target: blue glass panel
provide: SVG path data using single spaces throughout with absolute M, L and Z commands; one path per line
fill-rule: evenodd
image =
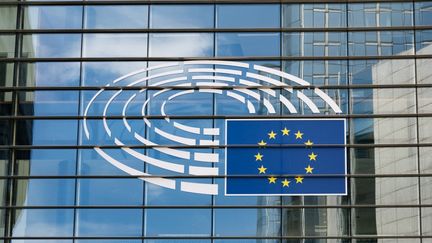
M 280 37 L 279 33 L 218 33 L 216 36 L 216 55 L 219 56 L 280 56 Z
M 78 97 L 79 91 L 35 91 L 33 92 L 22 92 L 18 93 L 19 106 L 18 113 L 21 115 L 47 116 L 68 115 L 78 115 Z
M 268 237 L 280 235 L 281 212 L 280 209 L 215 209 L 215 234 L 222 236 L 270 236 Z M 261 198 L 257 200 L 264 200 L 265 202 L 266 198 Z M 240 225 L 241 230 L 238 229 Z
M 76 150 L 72 149 L 34 149 L 29 151 L 17 151 L 17 160 L 18 166 L 24 168 L 28 168 L 28 171 L 17 171 L 18 175 L 75 175 L 76 154 Z
M 21 56 L 24 57 L 36 57 L 40 58 L 51 57 L 80 57 L 81 49 L 81 34 L 34 34 L 30 35 L 23 35 L 22 51 Z
M 346 85 L 348 76 L 347 73 L 347 61 L 321 61 L 318 60 L 314 61 L 287 61 L 283 62 L 284 71 L 288 73 L 301 78 L 315 85 Z M 293 86 L 296 83 L 292 83 Z
M 75 179 L 31 179 L 29 180 L 17 180 L 17 193 L 20 197 L 16 199 L 16 204 L 19 206 L 28 206 L 51 205 L 74 205 L 75 189 Z M 19 201 L 22 200 L 21 196 L 25 196 L 25 201 Z
M 213 34 L 203 33 L 181 33 L 177 34 L 171 33 L 168 34 L 164 33 L 156 34 L 150 34 L 150 45 L 149 56 L 152 57 L 204 57 L 213 56 Z
M 142 241 L 140 240 L 123 240 L 125 239 L 119 240 L 113 240 L 105 239 L 103 240 L 76 240 L 73 242 L 78 243 L 142 243 Z
M 218 28 L 279 28 L 280 24 L 280 5 L 274 4 L 230 4 L 226 5 L 216 5 L 217 18 L 217 22 L 216 24 Z
M 416 2 L 415 5 L 415 25 L 419 26 L 422 25 L 432 25 L 432 2 Z
M 147 67 L 146 62 L 83 62 L 82 66 L 83 78 L 83 86 L 104 86 L 118 78 L 137 70 L 143 69 Z M 131 79 L 127 79 L 127 81 L 132 82 L 138 79 L 146 76 L 146 71 L 141 74 L 134 75 Z M 123 83 L 120 85 L 128 85 Z
M 82 6 L 27 6 L 25 10 L 26 21 L 24 23 L 24 28 L 27 29 L 77 29 L 82 28 Z
M 76 226 L 77 224 L 76 233 L 79 236 L 101 236 L 105 237 L 116 236 L 142 236 L 142 224 L 143 218 L 142 209 L 78 209 L 77 212 Z
M 150 27 L 153 28 L 213 28 L 214 24 L 214 5 L 192 5 L 151 5 L 150 10 L 151 14 L 150 21 Z
M 83 57 L 146 57 L 147 53 L 147 34 L 84 34 L 83 53 Z
M 79 205 L 142 205 L 143 201 L 143 181 L 139 179 L 135 178 L 129 179 L 104 179 L 99 178 L 95 179 L 78 179 L 78 193 Z
M 346 56 L 346 33 L 340 32 L 307 32 L 305 33 L 284 33 L 283 38 L 283 54 L 287 56 Z
M 31 236 L 36 237 L 40 236 L 45 237 L 63 237 L 72 236 L 73 232 L 73 209 L 25 209 L 21 210 L 15 210 L 15 222 L 12 229 L 12 236 Z
M 349 32 L 349 55 L 356 56 L 363 56 L 400 55 L 408 55 L 413 54 L 414 36 L 413 31 L 384 31 L 376 32 L 371 31 L 367 32 Z
M 166 235 L 175 236 L 182 236 L 187 235 L 192 237 L 195 236 L 210 236 L 211 232 L 211 209 L 149 209 L 145 211 L 146 229 L 145 236 L 162 236 Z
M 412 3 L 407 2 L 403 3 L 381 3 L 350 3 L 348 9 L 349 27 L 363 27 L 396 26 L 413 26 L 413 18 Z
M 80 78 L 80 63 L 76 62 L 38 62 L 34 63 L 20 63 L 20 76 L 19 85 L 31 87 L 36 86 L 79 86 Z
M 75 120 L 22 120 L 17 122 L 18 129 L 17 130 L 18 137 L 17 142 L 18 144 L 45 145 L 77 145 L 77 128 L 78 122 Z
M 140 28 L 147 28 L 148 24 L 148 6 L 136 5 L 129 5 L 121 6 L 123 5 L 107 6 L 90 6 L 85 6 L 85 28 L 90 29 L 105 29 L 103 28 L 112 29 L 123 28 L 127 29 Z
M 432 30 L 421 30 L 423 31 L 418 30 L 417 32 L 416 30 L 416 54 L 420 55 L 423 54 L 431 54 L 432 52 Z
M 332 3 L 328 4 L 283 4 L 283 27 L 292 28 L 300 27 L 309 28 L 339 27 L 346 27 L 346 4 L 341 4 Z

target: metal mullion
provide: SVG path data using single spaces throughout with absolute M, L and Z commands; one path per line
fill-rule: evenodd
M 22 176 L 23 175 L 4 176 L 0 176 L 0 179 L 13 179 L 17 180 L 22 179 L 70 179 L 80 178 L 87 179 L 102 179 L 121 178 L 125 179 L 134 178 L 161 178 L 184 179 L 191 179 L 189 178 L 199 179 L 218 178 L 216 179 L 233 178 L 267 178 L 266 176 L 253 174 L 229 175 L 165 175 L 161 174 L 145 175 L 133 175 L 127 174 L 129 175 L 68 175 L 64 176 L 46 175 Z M 316 174 L 312 175 L 308 174 L 279 174 L 276 176 L 283 177 L 306 176 L 309 178 L 338 178 L 342 177 L 351 178 L 399 178 L 422 177 L 431 177 L 432 175 L 431 173 L 424 174 L 414 173 L 394 173 L 390 174 L 324 174 Z
M 268 116 L 260 115 L 249 116 L 221 115 L 201 115 L 191 116 L 175 115 L 171 116 L 167 115 L 147 115 L 143 116 L 135 115 L 126 116 L 120 115 L 111 115 L 105 116 L 101 115 L 95 116 L 73 115 L 57 116 L 30 116 L 26 115 L 6 116 L 0 116 L 0 120 L 78 120 L 76 119 L 83 120 L 83 119 L 90 120 L 95 120 L 110 119 L 117 120 L 125 118 L 132 120 L 137 120 L 145 118 L 148 119 L 156 120 L 168 118 L 175 119 L 188 119 L 192 120 L 209 119 L 280 119 L 290 119 L 322 118 L 344 118 L 348 119 L 369 118 L 409 118 L 428 117 L 432 117 L 432 113 L 422 113 L 418 114 L 414 113 L 395 113 L 393 114 L 334 114 L 328 115 L 324 114 L 308 115 L 272 115 Z
M 268 85 L 250 86 L 233 85 L 231 86 L 204 86 L 200 85 L 187 87 L 179 86 L 148 86 L 150 85 L 142 86 L 84 86 L 80 87 L 76 86 L 37 86 L 27 87 L 23 86 L 17 87 L 0 87 L 0 91 L 6 92 L 11 91 L 60 91 L 93 90 L 98 91 L 102 89 L 107 90 L 139 90 L 143 89 L 150 90 L 161 90 L 165 89 L 176 90 L 189 90 L 193 89 L 196 90 L 210 88 L 222 90 L 245 89 L 255 90 L 256 89 L 276 89 L 291 88 L 295 90 L 309 90 L 317 88 L 322 89 L 371 89 L 402 88 L 432 88 L 432 84 L 424 83 L 426 84 L 364 84 L 320 85 L 298 86 L 283 85 L 273 86 Z
M 126 148 L 124 147 L 131 148 L 201 148 L 205 149 L 218 148 L 220 149 L 225 148 L 257 148 L 258 145 L 245 144 L 231 145 L 172 145 L 168 144 L 164 145 L 127 145 L 129 144 L 121 145 L 98 145 L 81 145 L 77 146 L 73 145 L 0 145 L 0 149 L 13 149 L 18 150 L 41 149 L 92 149 L 96 146 L 99 148 L 109 149 Z M 409 143 L 405 144 L 399 143 L 393 144 L 329 144 L 314 144 L 314 147 L 336 147 L 359 148 L 374 148 L 401 147 L 405 148 L 410 147 L 431 147 L 432 143 Z M 282 148 L 295 147 L 300 148 L 304 148 L 304 145 L 285 144 L 287 145 L 283 145 L 271 146 L 267 145 L 267 147 Z
M 373 56 L 372 55 L 366 56 L 293 56 L 231 56 L 205 57 L 81 57 L 29 57 L 0 58 L 0 62 L 77 62 L 81 61 L 86 62 L 112 62 L 116 61 L 120 62 L 127 61 L 169 61 L 178 61 L 209 60 L 247 61 L 258 61 L 262 60 L 271 61 L 283 61 L 281 60 L 290 61 L 313 60 L 321 61 L 322 60 L 386 60 L 393 59 L 391 60 L 408 59 L 432 59 L 432 54 L 424 54 L 420 55 L 410 54 L 408 55 Z
M 375 27 L 332 27 L 324 28 L 320 27 L 314 28 L 240 28 L 184 28 L 180 29 L 162 28 L 146 28 L 124 29 L 70 29 L 0 29 L 0 34 L 12 34 L 16 33 L 29 34 L 42 34 L 53 33 L 57 34 L 88 33 L 221 33 L 225 32 L 230 33 L 234 32 L 237 33 L 243 33 L 258 32 L 262 33 L 273 32 L 289 32 L 287 33 L 296 32 L 294 33 L 303 32 L 372 32 L 395 31 L 432 30 L 432 25 L 423 25 L 421 26 L 397 26 Z
M 347 205 L 304 205 L 306 204 L 300 205 L 301 204 L 297 205 L 229 205 L 213 205 L 215 206 L 207 205 L 150 205 L 83 205 L 46 205 L 8 206 L 1 206 L 0 209 L 71 209 L 306 209 L 313 209 L 317 208 L 324 209 L 335 209 L 358 208 L 411 208 L 432 207 L 432 204 L 427 204 L 420 206 L 417 204 L 369 204 Z
M 368 239 L 412 239 L 425 238 L 429 239 L 432 238 L 432 235 L 365 235 L 343 236 L 302 236 L 297 236 L 148 236 L 144 237 L 136 236 L 89 236 L 71 237 L 53 236 L 49 237 L 31 236 L 0 237 L 0 239 L 16 240 L 23 239 L 30 239 L 39 240 L 43 239 L 60 240 L 73 240 L 71 239 L 82 240 L 86 239 L 89 240 L 142 240 L 151 239 L 182 240 L 180 239 L 189 240 L 207 240 L 215 240 L 230 239 L 235 240 L 246 239 L 267 240 L 300 239 Z
M 264 1 L 260 0 L 214 0 L 210 1 L 206 0 L 143 0 L 127 0 L 123 1 L 117 0 L 109 1 L 111 0 L 91 1 L 29 1 L 12 1 L 8 1 L 0 2 L 0 6 L 3 5 L 129 5 L 152 4 L 174 4 L 178 3 L 189 4 L 212 4 L 216 3 L 225 4 L 264 4 L 275 3 L 273 4 L 282 3 L 297 3 L 301 4 L 310 3 L 319 3 L 323 4 L 328 3 L 341 3 L 341 0 L 326 0 L 328 1 L 320 0 L 268 0 Z M 373 3 L 384 2 L 388 3 L 392 2 L 396 3 L 401 2 L 407 2 L 402 0 L 344 0 L 343 3 L 349 2 L 350 3 Z M 417 2 L 425 2 L 429 0 L 417 0 Z

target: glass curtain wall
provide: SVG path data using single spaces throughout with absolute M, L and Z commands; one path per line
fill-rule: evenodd
M 432 71 L 432 1 L 354 1 L 330 3 L 191 3 L 131 2 L 27 1 L 0 1 L 0 242 L 59 242 L 63 243 L 122 242 L 386 242 L 432 242 Z M 225 172 L 224 147 L 211 145 L 225 144 L 224 119 L 237 116 L 290 118 L 293 114 L 279 103 L 273 94 L 286 96 L 298 112 L 297 117 L 339 117 L 347 119 L 348 167 L 348 196 L 259 196 L 230 197 L 224 195 L 224 180 L 221 176 L 174 178 L 179 174 L 138 159 L 143 157 L 193 166 L 202 165 L 194 160 L 173 156 L 156 147 L 145 146 L 138 140 L 169 146 L 172 142 L 165 134 L 185 135 L 169 125 L 220 128 L 221 134 L 211 134 L 209 146 L 186 146 L 177 151 L 189 153 L 217 154 L 221 161 L 204 165 L 207 170 Z M 227 60 L 261 65 L 297 76 L 322 89 L 340 106 L 342 113 L 338 114 L 309 90 L 304 90 L 322 113 L 317 115 L 301 100 L 282 89 L 256 90 L 274 109 L 273 113 L 251 94 L 246 95 L 257 112 L 253 115 L 232 97 L 204 92 L 172 98 L 175 88 L 164 92 L 159 75 L 186 69 L 185 60 Z M 205 195 L 164 188 L 129 175 L 107 162 L 106 158 L 121 161 L 135 170 L 154 175 L 171 176 L 178 182 L 218 184 L 218 195 Z M 104 158 L 94 147 L 103 148 Z M 100 99 L 92 99 L 103 88 Z M 129 132 L 123 128 L 128 117 Z M 137 80 L 138 88 L 128 87 Z M 223 69 L 222 65 L 213 65 L 215 70 Z M 167 120 L 166 115 L 181 116 Z M 123 146 L 134 146 L 131 152 Z M 197 139 L 210 139 L 202 134 Z M 205 82 L 218 83 L 216 78 Z M 129 109 L 125 115 L 125 102 Z

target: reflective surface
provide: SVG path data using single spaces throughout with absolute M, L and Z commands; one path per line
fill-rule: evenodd
M 320 3 L 203 3 L 114 3 L 58 4 L 54 1 L 47 4 L 11 4 L 0 7 L 0 82 L 0 108 L 0 204 L 0 237 L 26 237 L 3 242 L 51 242 L 55 243 L 126 242 L 320 242 L 429 242 L 432 235 L 432 178 L 431 86 L 432 80 L 432 1 Z M 348 145 L 348 196 L 225 196 L 224 177 L 190 175 L 196 166 L 223 176 L 225 169 L 225 119 L 233 116 L 260 118 L 280 117 L 309 119 L 335 117 L 347 119 L 346 137 Z M 164 188 L 126 173 L 98 153 L 96 145 L 112 158 L 137 171 L 170 178 L 179 189 L 183 182 L 216 184 L 218 195 L 205 195 Z M 182 61 L 200 61 L 204 59 L 239 61 L 250 67 L 261 65 L 275 72 L 281 70 L 311 84 L 307 88 L 266 71 L 252 71 L 220 64 L 192 66 Z M 244 84 L 265 85 L 281 81 L 294 89 L 252 87 L 247 94 L 237 89 L 222 89 L 208 86 L 232 84 L 241 80 Z M 176 139 L 190 135 L 197 144 L 202 140 L 204 145 L 199 148 L 186 144 L 174 150 L 164 150 L 144 144 L 176 145 Z M 186 85 L 205 85 L 181 96 L 172 96 L 185 87 L 161 91 L 162 86 Z M 184 174 L 158 167 L 154 161 L 174 163 L 184 167 Z M 339 114 L 315 92 L 317 86 L 341 108 Z M 199 153 L 209 156 L 216 153 L 219 163 L 202 162 L 193 156 Z M 219 128 L 219 134 L 203 135 L 203 128 Z M 179 69 L 186 79 L 168 80 L 164 74 L 172 72 L 171 78 L 180 78 Z M 290 110 L 279 101 L 283 96 L 292 106 Z M 91 100 L 102 88 L 106 88 L 97 99 Z M 309 100 L 316 106 L 317 113 L 307 104 Z M 177 127 L 194 130 L 194 135 Z M 310 100 L 301 99 L 297 90 Z M 148 71 L 131 73 L 150 67 Z

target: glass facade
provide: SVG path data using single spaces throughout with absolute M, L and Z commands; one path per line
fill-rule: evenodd
M 41 242 L 79 243 L 106 242 L 216 242 L 432 242 L 432 1 L 359 1 L 262 3 L 242 1 L 229 3 L 166 1 L 85 1 L 0 1 L 0 242 L 32 243 Z M 348 196 L 224 196 L 224 175 L 203 176 L 178 173 L 167 169 L 174 164 L 185 165 L 189 172 L 200 166 L 208 171 L 225 171 L 225 119 L 238 118 L 347 118 Z M 316 105 L 319 115 L 303 100 L 280 87 L 254 90 L 246 95 L 254 114 L 234 98 L 221 95 L 224 89 L 174 97 L 173 91 L 185 90 L 178 83 L 166 84 L 159 76 L 185 70 L 186 62 L 195 60 L 225 60 L 263 66 L 297 76 L 324 91 L 341 108 L 341 113 L 336 112 L 309 88 L 301 91 Z M 107 158 L 120 160 L 137 171 L 171 179 L 176 183 L 209 183 L 218 186 L 217 195 L 206 195 L 164 188 L 126 173 L 107 162 Z M 236 70 L 227 73 L 223 65 L 214 65 L 209 80 L 204 67 L 195 67 L 204 87 L 236 79 Z M 172 125 L 183 128 L 219 128 L 221 133 L 196 134 L 196 138 L 204 143 L 173 147 L 173 138 L 186 137 L 185 132 L 174 129 Z M 205 163 L 189 158 L 190 154 L 219 155 L 220 163 Z M 279 96 L 285 96 L 297 113 L 278 103 Z M 165 161 L 165 168 L 154 165 Z M 103 87 L 100 99 L 94 99 Z

